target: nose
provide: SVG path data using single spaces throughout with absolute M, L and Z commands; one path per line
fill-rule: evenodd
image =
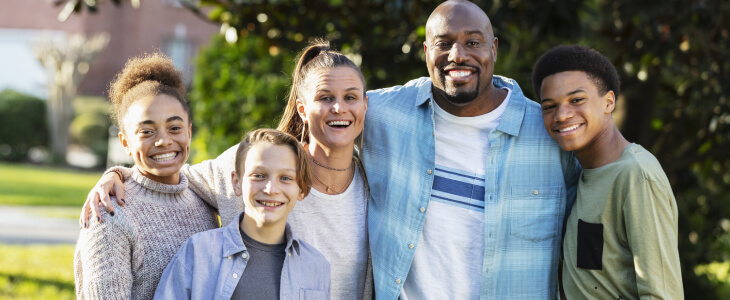
M 347 111 L 347 107 L 345 103 L 344 104 L 344 99 L 337 99 L 333 104 L 331 109 L 333 113 L 343 113 Z
M 449 55 L 448 57 L 449 61 L 459 64 L 469 60 L 469 56 L 467 55 L 466 51 L 461 43 L 454 43 L 449 51 Z
M 560 105 L 556 107 L 557 112 L 555 116 L 556 121 L 561 122 L 565 122 L 571 119 L 574 115 L 573 109 L 568 105 Z
M 278 193 L 278 186 L 275 179 L 273 178 L 272 178 L 268 180 L 263 190 L 264 193 L 269 195 Z
M 172 144 L 172 140 L 170 137 L 169 133 L 165 131 L 160 131 L 162 132 L 158 135 L 158 139 L 155 142 L 155 146 L 160 147 L 164 147 Z

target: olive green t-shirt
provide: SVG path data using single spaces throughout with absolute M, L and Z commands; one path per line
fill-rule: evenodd
M 617 161 L 595 169 L 584 169 L 578 185 L 576 201 L 569 216 L 564 241 L 564 260 L 562 276 L 563 286 L 567 299 L 683 299 L 683 291 L 677 243 L 678 239 L 677 223 L 678 215 L 676 202 L 667 178 L 656 158 L 639 144 L 627 145 Z

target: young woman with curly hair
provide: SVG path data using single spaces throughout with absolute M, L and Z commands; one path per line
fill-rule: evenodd
M 190 111 L 185 98 L 185 88 L 180 74 L 170 59 L 161 54 L 156 53 L 130 59 L 123 70 L 112 82 L 109 95 L 113 106 L 112 116 L 120 129 L 119 141 L 135 163 L 131 173 L 124 182 L 126 205 L 120 206 L 114 201 L 114 210 L 92 220 L 85 220 L 88 229 L 81 231 L 74 257 L 75 288 L 78 299 L 152 299 L 162 273 L 182 243 L 194 233 L 216 228 L 218 224 L 215 211 L 197 196 L 189 187 L 189 181 L 180 171 L 189 156 L 191 133 Z

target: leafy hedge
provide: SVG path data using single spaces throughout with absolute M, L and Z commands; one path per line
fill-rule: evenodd
M 44 101 L 36 97 L 7 89 L 0 92 L 0 160 L 13 161 L 23 161 L 28 159 L 28 149 L 39 146 L 48 147 L 48 132 L 46 120 L 46 109 Z
M 109 117 L 110 103 L 102 97 L 96 97 L 80 96 L 73 99 L 73 104 L 75 112 L 75 116 L 70 126 L 70 133 L 72 143 L 86 146 L 96 155 L 100 158 L 99 161 L 104 162 L 107 154 L 109 131 L 111 124 Z
M 194 113 L 193 120 L 193 129 L 195 133 L 192 148 L 194 152 L 193 161 L 198 162 L 208 158 L 213 158 L 241 140 L 245 132 L 262 126 L 276 127 L 285 103 L 290 83 L 290 73 L 293 67 L 296 53 L 277 53 L 275 49 L 267 47 L 264 38 L 251 36 L 241 40 L 234 44 L 229 44 L 220 36 L 216 36 L 205 49 L 200 52 L 197 63 L 198 68 L 193 80 L 193 87 L 189 97 L 191 109 Z

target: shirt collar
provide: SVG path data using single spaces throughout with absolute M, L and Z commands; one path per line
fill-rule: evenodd
M 431 79 L 427 77 L 423 77 L 423 78 L 427 79 L 422 81 L 422 84 L 418 89 L 416 101 L 416 106 L 420 106 L 426 103 L 432 99 L 432 83 Z
M 493 75 L 493 85 L 499 88 L 509 88 L 511 91 L 509 102 L 502 116 L 502 118 L 496 130 L 515 136 L 519 135 L 520 128 L 524 117 L 526 106 L 526 99 L 516 81 L 510 78 L 498 75 Z M 420 106 L 432 100 L 432 82 L 430 78 L 424 77 L 426 80 L 422 81 L 422 85 L 418 89 L 416 102 L 416 106 Z
M 524 118 L 527 102 L 526 104 L 527 99 L 523 94 L 521 89 L 517 83 L 513 79 L 497 75 L 493 75 L 493 85 L 499 88 L 509 88 L 511 91 L 509 102 L 496 129 L 513 136 L 518 136 Z
M 245 246 L 243 243 L 240 231 L 240 222 L 244 216 L 244 212 L 241 212 L 237 218 L 223 229 L 223 257 L 231 256 L 246 250 Z M 286 248 L 286 252 L 289 253 L 295 252 L 298 256 L 300 254 L 299 243 L 299 239 L 295 236 L 288 223 L 287 223 L 285 228 Z

